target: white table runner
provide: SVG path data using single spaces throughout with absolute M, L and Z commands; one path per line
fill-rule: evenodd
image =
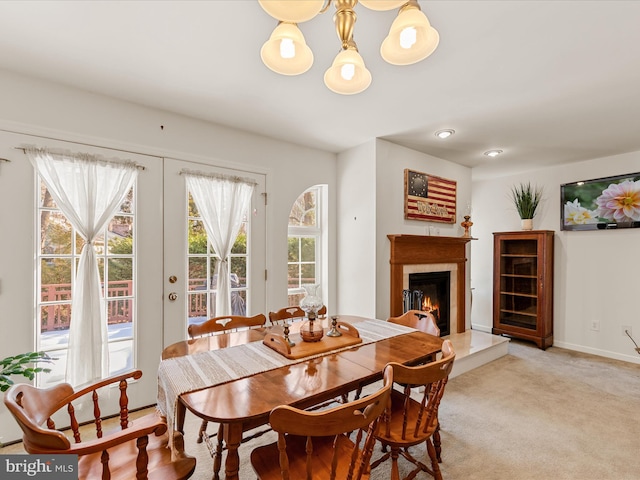
M 157 406 L 162 415 L 166 416 L 169 429 L 173 431 L 178 398 L 180 394 L 199 390 L 292 364 L 304 362 L 315 357 L 324 356 L 415 331 L 415 329 L 380 320 L 370 319 L 354 324 L 362 339 L 362 343 L 295 360 L 289 359 L 259 341 L 227 348 L 173 358 L 161 361 L 158 372 L 158 401 Z

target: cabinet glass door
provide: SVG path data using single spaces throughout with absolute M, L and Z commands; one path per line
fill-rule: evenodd
M 533 240 L 502 240 L 501 250 L 500 285 L 500 323 L 511 326 L 535 330 L 537 326 L 538 301 L 537 296 L 537 265 L 538 261 L 537 254 L 537 242 Z

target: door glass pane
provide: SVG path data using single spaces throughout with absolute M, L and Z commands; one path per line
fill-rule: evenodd
M 70 322 L 71 312 L 71 307 L 70 303 L 55 304 L 41 305 L 40 311 L 41 349 L 46 350 L 56 348 L 66 347 L 68 343 L 68 330 Z
M 121 337 L 121 330 L 122 326 L 117 324 L 127 323 L 130 324 L 126 327 L 130 330 L 133 316 L 133 299 L 126 297 L 109 300 L 107 303 L 108 321 L 108 325 L 113 328 L 109 329 L 110 334 L 117 332 Z M 129 290 L 123 289 L 124 293 Z
M 243 257 L 231 257 L 230 263 L 231 273 L 231 286 L 233 289 L 240 288 L 246 288 L 247 280 L 247 273 L 246 271 L 247 261 L 246 257 L 242 256 Z
M 43 293 L 42 301 L 51 301 L 59 298 L 50 294 L 45 295 L 45 291 L 49 291 L 53 289 L 61 289 L 66 291 L 70 297 L 70 289 L 72 273 L 71 264 L 71 258 L 41 257 L 41 289 Z
M 201 221 L 197 220 L 189 219 L 189 233 L 188 237 L 189 249 L 189 254 L 207 254 L 207 236 L 205 231 L 204 226 Z
M 41 229 L 41 246 L 40 250 L 42 254 L 66 255 L 71 253 L 72 235 L 72 228 L 70 224 L 61 212 L 55 211 L 43 210 L 40 215 Z
M 46 388 L 54 386 L 65 381 L 65 376 L 67 355 L 67 351 L 66 347 L 68 343 L 67 341 L 59 343 L 62 349 L 50 349 L 42 347 L 41 349 L 47 351 L 48 355 L 54 359 L 51 363 L 41 364 L 39 366 L 50 369 L 51 372 L 38 376 L 38 386 L 42 388 Z M 51 342 L 44 341 L 43 344 L 49 344 L 54 345 L 57 343 L 57 339 L 66 336 L 66 333 L 60 333 L 55 336 L 51 335 Z
M 133 217 L 118 215 L 110 222 L 108 230 L 109 234 L 108 248 L 110 254 L 127 254 L 131 255 L 133 252 Z
M 116 293 L 116 289 L 121 288 L 121 283 L 126 282 L 130 285 L 133 280 L 133 258 L 115 258 L 108 260 L 108 270 L 109 284 L 108 289 L 109 291 L 108 296 L 120 296 L 122 293 Z M 132 294 L 131 287 L 129 285 L 126 295 Z
M 188 324 L 201 323 L 208 318 L 207 313 L 207 293 L 194 293 L 188 295 Z
M 207 288 L 207 280 L 208 276 L 207 271 L 207 258 L 198 256 L 199 257 L 191 257 L 188 259 L 189 279 L 189 291 L 205 289 Z
M 232 254 L 247 254 L 247 236 L 246 227 L 247 225 L 245 220 L 240 229 L 237 237 L 231 251 Z
M 125 341 L 111 341 L 109 344 L 109 355 L 110 371 L 114 374 L 123 373 L 133 368 L 133 340 L 127 340 Z M 123 336 L 131 337 L 132 333 L 130 328 L 126 329 L 121 330 Z M 115 336 L 110 336 L 110 340 L 115 339 Z
M 56 212 L 58 208 L 55 201 L 46 187 L 42 182 L 40 185 L 40 190 L 38 200 L 38 205 L 41 209 L 41 213 L 45 211 L 48 206 Z

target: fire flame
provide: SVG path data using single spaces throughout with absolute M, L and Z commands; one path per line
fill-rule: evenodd
M 430 297 L 426 296 L 423 298 L 422 305 L 422 310 L 437 315 L 437 314 L 439 310 L 439 304 L 437 303 L 432 303 L 432 301 Z

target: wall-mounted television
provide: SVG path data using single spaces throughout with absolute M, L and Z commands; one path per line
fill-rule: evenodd
M 640 172 L 627 174 L 575 182 L 561 185 L 561 230 L 586 230 L 628 228 L 640 228 Z

